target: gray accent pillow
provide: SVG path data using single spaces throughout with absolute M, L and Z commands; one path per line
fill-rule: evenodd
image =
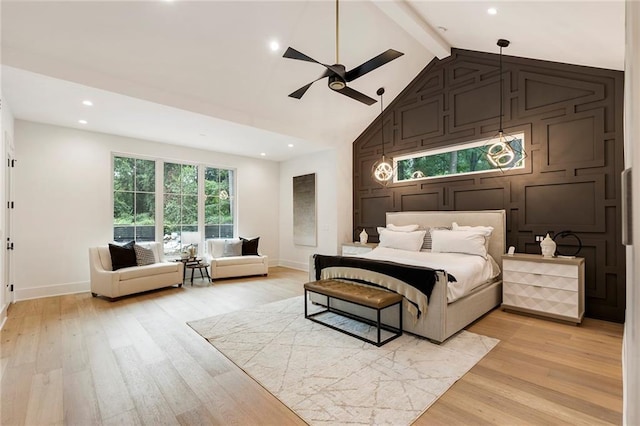
M 149 265 L 156 263 L 154 254 L 152 250 L 143 247 L 135 243 L 134 248 L 137 264 L 139 266 Z
M 242 256 L 242 240 L 226 240 L 224 245 L 223 256 L 224 257 L 238 256 Z
M 427 232 L 425 233 L 424 242 L 423 240 L 422 250 L 431 250 L 432 248 L 432 240 L 431 231 L 434 230 L 451 230 L 451 227 L 447 227 L 443 226 L 444 227 L 428 227 L 426 228 Z

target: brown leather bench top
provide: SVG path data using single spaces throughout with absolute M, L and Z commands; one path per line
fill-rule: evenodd
M 377 309 L 382 309 L 402 301 L 403 296 L 399 294 L 384 290 L 357 284 L 333 280 L 321 280 L 309 282 L 304 284 L 304 288 L 309 291 L 331 297 L 333 297 Z

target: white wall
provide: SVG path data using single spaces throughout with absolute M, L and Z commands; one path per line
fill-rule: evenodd
M 16 300 L 89 290 L 88 247 L 112 242 L 111 167 L 112 152 L 149 156 L 172 160 L 196 162 L 215 166 L 235 168 L 237 173 L 238 234 L 244 236 L 260 236 L 260 251 L 270 256 L 270 264 L 277 264 L 279 256 L 279 164 L 274 162 L 158 143 L 31 122 L 15 120 L 15 143 L 18 166 L 15 171 L 15 198 L 16 202 L 14 235 L 15 247 L 15 296 Z
M 4 244 L 6 240 L 6 215 L 7 209 L 3 207 L 6 205 L 7 200 L 5 188 L 6 182 L 6 166 L 2 166 L 0 173 L 0 209 L 0 241 L 2 245 L 0 249 L 0 329 L 6 318 L 7 310 L 10 301 L 5 296 L 5 285 L 7 284 L 5 278 L 5 263 L 7 260 L 7 252 L 4 248 Z M 2 93 L 0 88 L 0 99 L 2 99 L 0 129 L 0 144 L 2 151 L 2 164 L 5 164 L 6 155 L 7 151 L 13 151 L 14 119 L 9 106 L 5 99 L 2 97 Z
M 337 237 L 339 243 L 354 241 L 353 234 L 353 147 L 352 143 L 344 143 L 336 152 L 337 181 L 336 188 L 338 218 Z
M 309 255 L 314 253 L 337 254 L 337 200 L 335 195 L 336 179 L 336 155 L 334 150 L 328 150 L 311 155 L 303 156 L 281 163 L 280 168 L 280 191 L 281 195 L 280 206 L 280 265 L 302 270 L 307 269 Z M 292 181 L 293 177 L 312 173 L 316 173 L 316 221 L 317 243 L 316 247 L 295 245 L 293 241 L 293 188 Z

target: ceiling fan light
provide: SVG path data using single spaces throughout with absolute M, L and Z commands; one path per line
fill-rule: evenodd
M 346 83 L 337 76 L 335 75 L 334 75 L 329 77 L 329 81 L 328 84 L 331 89 L 337 91 L 344 89 L 346 85 Z

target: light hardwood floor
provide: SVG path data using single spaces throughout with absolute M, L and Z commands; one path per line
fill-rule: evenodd
M 1 381 L 0 425 L 67 424 L 71 425 L 182 424 L 187 425 L 228 424 L 305 424 L 302 420 L 229 361 L 186 325 L 189 321 L 303 294 L 302 284 L 306 279 L 306 273 L 283 268 L 272 268 L 268 277 L 218 281 L 210 287 L 198 280 L 193 287 L 171 288 L 110 302 L 86 293 L 20 302 L 11 306 L 8 319 L 1 333 L 0 361 Z M 622 403 L 621 360 L 622 325 L 587 319 L 578 327 L 503 312 L 497 309 L 469 327 L 471 331 L 501 339 L 500 344 L 438 400 L 415 424 L 447 424 L 540 424 L 620 424 Z

